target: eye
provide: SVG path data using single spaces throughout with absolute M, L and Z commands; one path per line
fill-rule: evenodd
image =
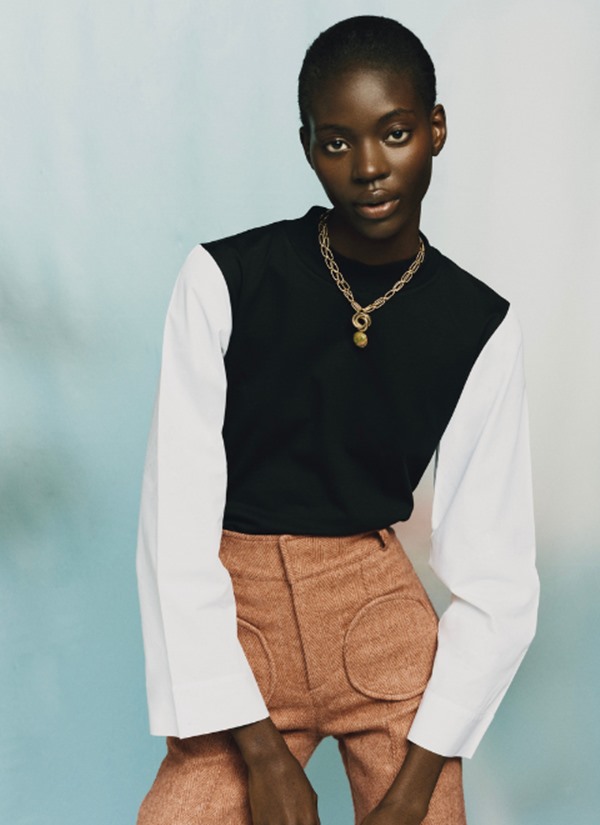
M 344 151 L 348 148 L 348 144 L 343 140 L 338 138 L 331 140 L 324 144 L 324 147 L 326 151 L 333 154 L 340 153 Z
M 391 131 L 388 135 L 387 139 L 390 143 L 395 144 L 403 144 L 408 140 L 410 136 L 410 132 L 405 129 L 398 128 Z

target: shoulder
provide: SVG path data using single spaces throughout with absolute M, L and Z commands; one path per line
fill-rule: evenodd
M 438 276 L 436 280 L 439 308 L 444 315 L 449 318 L 459 338 L 461 328 L 471 339 L 475 336 L 478 343 L 478 348 L 482 348 L 501 326 L 514 333 L 519 327 L 513 312 L 509 312 L 511 305 L 508 299 L 500 294 L 481 278 L 466 270 L 440 251 L 432 250 L 438 257 Z
M 214 261 L 226 283 L 234 305 L 239 297 L 243 280 L 255 273 L 262 273 L 269 263 L 288 265 L 290 260 L 290 244 L 298 233 L 305 231 L 307 226 L 315 222 L 315 214 L 324 211 L 319 207 L 312 207 L 304 216 L 293 219 L 284 219 L 247 230 L 215 240 L 201 243 L 200 248 Z
M 208 242 L 199 242 L 190 250 L 181 267 L 175 287 L 175 293 L 192 293 L 198 295 L 222 291 L 233 286 L 250 259 L 264 257 L 274 237 L 281 233 L 287 221 L 279 221 L 268 225 L 250 229 L 230 236 Z
M 478 369 L 481 384 L 503 384 L 509 381 L 515 381 L 520 384 L 524 385 L 523 340 L 520 322 L 513 307 L 509 306 L 505 316 L 489 337 L 479 359 Z
M 471 307 L 492 308 L 503 308 L 505 314 L 508 309 L 509 303 L 508 299 L 495 290 L 482 278 L 473 274 L 462 267 L 443 253 L 438 251 L 440 262 L 448 288 L 456 292 L 462 297 L 468 297 L 471 303 Z
M 284 220 L 279 220 L 268 224 L 255 227 L 218 239 L 210 241 L 203 241 L 201 245 L 212 255 L 217 256 L 228 254 L 242 256 L 257 250 L 270 243 L 285 230 L 285 225 L 290 221 Z
M 187 255 L 180 269 L 174 290 L 174 296 L 183 296 L 191 294 L 198 296 L 222 291 L 224 286 L 223 279 L 218 266 L 213 258 L 201 244 L 196 244 Z
M 223 238 L 207 242 L 202 242 L 202 247 L 219 262 L 226 266 L 235 265 L 240 266 L 250 260 L 259 260 L 268 256 L 273 246 L 285 241 L 300 226 L 311 221 L 313 214 L 319 207 L 312 207 L 304 216 L 293 219 L 284 219 L 237 233 Z
M 196 244 L 187 255 L 180 269 L 172 291 L 167 313 L 166 326 L 181 329 L 196 325 L 201 321 L 204 326 L 213 327 L 228 331 L 231 326 L 231 309 L 227 287 L 219 267 L 202 245 Z

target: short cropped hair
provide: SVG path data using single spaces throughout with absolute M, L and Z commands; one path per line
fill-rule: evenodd
M 351 17 L 335 24 L 320 34 L 310 46 L 305 55 L 298 79 L 298 101 L 302 126 L 307 127 L 311 101 L 321 84 L 335 74 L 358 66 L 379 69 L 387 69 L 402 73 L 408 73 L 427 111 L 432 111 L 436 101 L 436 82 L 435 69 L 430 56 L 417 36 L 398 21 L 386 17 L 365 15 Z

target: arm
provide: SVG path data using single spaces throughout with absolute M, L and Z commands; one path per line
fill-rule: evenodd
M 511 309 L 483 349 L 470 374 L 438 449 L 435 482 L 431 567 L 452 592 L 451 604 L 440 619 L 437 650 L 433 671 L 409 733 L 409 752 L 399 773 L 379 807 L 364 821 L 363 825 L 418 825 L 423 819 L 446 756 L 472 756 L 522 660 L 535 631 L 539 584 L 534 562 L 535 546 L 527 410 L 523 373 L 520 329 Z
M 408 737 L 413 742 L 442 755 L 471 757 L 488 727 L 525 654 L 535 632 L 539 591 L 539 582 L 535 567 L 535 541 L 527 405 L 525 391 L 520 327 L 511 309 L 485 346 L 473 368 L 439 446 L 435 482 L 431 567 L 451 591 L 452 601 L 440 620 L 437 652 L 431 677 Z
M 222 434 L 227 380 L 223 360 L 231 330 L 231 311 L 226 283 L 213 258 L 199 245 L 188 256 L 176 282 L 168 310 L 163 339 L 161 371 L 144 471 L 138 538 L 137 570 L 146 662 L 147 686 L 151 732 L 156 735 L 185 737 L 225 729 L 267 717 L 268 712 L 238 639 L 235 603 L 230 576 L 218 558 L 226 487 L 226 463 Z
M 232 325 L 229 297 L 223 275 L 210 255 L 200 246 L 189 254 L 174 288 L 165 324 L 161 371 L 144 472 L 137 553 L 137 570 L 146 662 L 148 700 L 152 734 L 184 738 L 230 728 L 248 768 L 250 801 L 253 817 L 266 825 L 286 821 L 300 825 L 318 825 L 316 796 L 301 767 L 274 726 L 237 637 L 236 608 L 231 579 L 218 558 L 226 489 L 226 462 L 222 434 L 227 384 L 223 360 Z

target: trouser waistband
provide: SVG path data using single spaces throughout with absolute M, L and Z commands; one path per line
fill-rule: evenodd
M 220 553 L 221 560 L 232 574 L 261 579 L 291 577 L 296 580 L 325 572 L 341 565 L 349 565 L 359 560 L 372 551 L 386 550 L 394 532 L 392 526 L 345 536 L 324 536 L 277 534 L 249 534 L 223 529 Z

